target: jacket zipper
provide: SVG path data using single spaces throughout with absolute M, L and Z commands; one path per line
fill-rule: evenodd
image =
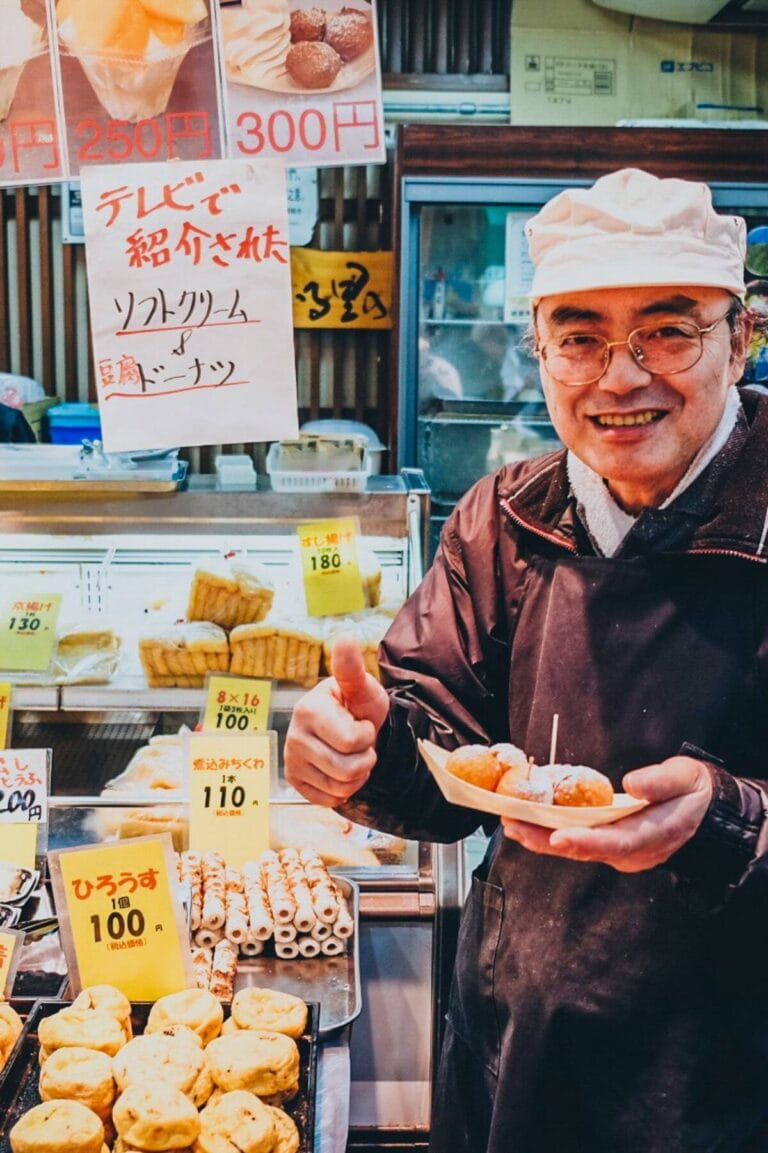
M 503 509 L 512 521 L 524 529 L 575 555 L 578 551 L 577 546 L 568 542 L 558 535 L 546 532 L 538 526 L 527 521 L 523 518 L 510 507 L 508 498 L 501 498 L 500 502 Z M 759 564 L 768 564 L 768 558 L 763 558 L 734 549 L 700 548 L 691 548 L 684 555 L 709 555 L 726 556 L 749 561 Z

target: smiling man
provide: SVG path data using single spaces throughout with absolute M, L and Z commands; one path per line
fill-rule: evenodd
M 285 745 L 286 775 L 310 800 L 338 808 L 350 818 L 410 837 L 451 841 L 473 832 L 481 815 L 446 803 L 418 756 L 415 739 L 425 736 L 444 746 L 511 741 L 540 763 L 547 762 L 553 714 L 559 714 L 558 760 L 597 768 L 648 806 L 608 826 L 554 830 L 505 819 L 495 829 L 464 909 L 433 1113 L 432 1153 L 764 1153 L 768 1147 L 768 815 L 768 398 L 737 390 L 752 322 L 743 307 L 744 221 L 715 213 L 707 186 L 626 169 L 555 197 L 529 224 L 529 241 L 534 268 L 532 334 L 549 411 L 565 450 L 500 470 L 471 489 L 447 523 L 432 567 L 381 645 L 384 688 L 366 674 L 354 644 L 342 642 L 334 652 L 334 674 L 297 705 Z

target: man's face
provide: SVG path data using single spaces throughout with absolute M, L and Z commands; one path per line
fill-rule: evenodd
M 728 388 L 741 378 L 744 362 L 744 339 L 735 340 L 725 319 L 703 338 L 703 353 L 697 364 L 683 372 L 665 376 L 652 374 L 635 361 L 626 345 L 612 349 L 609 367 L 600 379 L 587 385 L 565 385 L 550 377 L 545 360 L 540 361 L 542 383 L 553 424 L 564 445 L 606 481 L 612 494 L 627 512 L 636 513 L 646 506 L 658 506 L 672 492 L 696 454 L 714 432 L 724 409 Z M 538 345 L 579 332 L 603 337 L 607 341 L 623 341 L 637 326 L 673 324 L 684 319 L 704 328 L 727 312 L 732 298 L 725 290 L 705 287 L 678 286 L 598 290 L 545 297 L 539 302 L 536 319 Z

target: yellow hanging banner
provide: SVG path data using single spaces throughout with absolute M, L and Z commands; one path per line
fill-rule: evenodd
M 202 724 L 203 732 L 223 732 L 240 733 L 264 731 L 268 725 L 271 698 L 272 682 L 268 680 L 225 675 L 213 675 L 208 678 L 206 703 Z
M 0 749 L 4 749 L 7 747 L 10 724 L 11 696 L 11 683 L 0 682 Z
M 50 666 L 56 639 L 56 625 L 62 598 L 60 594 L 41 593 L 23 597 L 17 597 L 0 604 L 0 670 L 44 672 Z
M 23 931 L 7 930 L 0 930 L 0 999 L 11 996 L 16 968 L 14 961 L 18 962 L 17 946 L 19 950 L 23 944 L 25 935 Z
M 71 983 L 75 994 L 86 986 L 103 982 L 107 974 L 110 983 L 120 989 L 130 1000 L 149 1001 L 194 985 L 185 920 L 179 894 L 170 834 L 122 840 L 114 844 L 62 850 L 48 854 L 57 914 Z
M 356 541 L 358 527 L 356 518 L 337 518 L 330 520 L 300 524 L 297 529 L 299 538 L 307 611 L 310 616 L 336 615 L 356 612 L 365 608 L 365 595 L 357 556 Z
M 276 762 L 277 734 L 271 731 L 242 736 L 232 736 L 207 732 L 191 734 L 189 739 L 190 819 L 189 842 L 191 850 L 201 853 L 219 849 L 228 865 L 238 868 L 270 847 L 269 826 L 269 805 L 271 769 Z
M 293 322 L 295 328 L 324 329 L 390 329 L 392 325 L 393 252 L 389 251 L 360 252 L 324 251 L 294 246 L 291 250 L 291 263 L 293 294 Z

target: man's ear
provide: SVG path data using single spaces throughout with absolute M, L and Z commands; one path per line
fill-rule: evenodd
M 742 378 L 744 373 L 748 347 L 753 327 L 753 318 L 748 310 L 743 310 L 737 316 L 731 334 L 731 349 L 729 373 L 729 382 L 733 384 L 738 383 Z

